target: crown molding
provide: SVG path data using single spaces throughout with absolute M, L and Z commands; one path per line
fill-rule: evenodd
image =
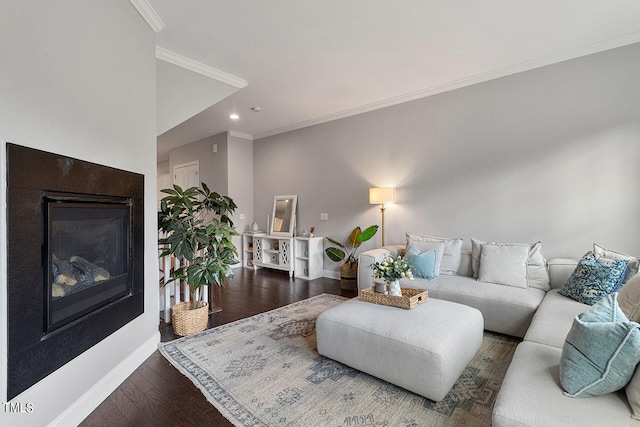
M 156 58 L 160 59 L 189 70 L 230 85 L 240 89 L 246 87 L 248 84 L 246 80 L 240 78 L 224 72 L 184 56 L 168 50 L 159 46 L 156 46 Z
M 156 34 L 160 31 L 165 28 L 165 24 L 157 13 L 149 3 L 148 0 L 129 0 L 143 18 Z
M 522 72 L 597 53 L 640 42 L 640 32 L 638 32 L 594 43 L 532 60 L 489 71 L 465 78 L 394 97 L 346 110 L 295 123 L 282 127 L 255 134 L 253 139 L 259 139 L 303 128 L 328 122 L 384 108 L 442 93 Z
M 229 136 L 253 141 L 254 138 L 253 135 L 246 133 L 234 131 L 229 130 L 228 133 Z

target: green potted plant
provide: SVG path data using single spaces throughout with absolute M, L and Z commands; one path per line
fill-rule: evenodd
M 162 198 L 158 218 L 158 228 L 162 235 L 159 239 L 160 257 L 173 256 L 180 262 L 180 267 L 169 272 L 164 284 L 177 280 L 188 283 L 191 301 L 172 306 L 172 323 L 175 332 L 180 335 L 188 335 L 205 330 L 208 319 L 208 305 L 203 301 L 204 285 L 217 286 L 218 292 L 226 280 L 233 277 L 232 266 L 240 261 L 236 259 L 238 252 L 232 241 L 233 236 L 239 236 L 230 217 L 237 207 L 231 198 L 211 191 L 206 184 L 202 182 L 201 187 L 192 187 L 184 190 L 176 184 L 170 189 L 160 190 L 168 195 Z
M 327 236 L 326 239 L 338 247 L 329 247 L 324 250 L 329 259 L 335 262 L 344 262 L 340 267 L 341 281 L 341 288 L 345 290 L 353 290 L 357 289 L 357 281 L 358 259 L 356 255 L 357 250 L 363 242 L 370 240 L 376 233 L 378 229 L 378 225 L 372 225 L 363 231 L 358 227 L 354 228 L 350 234 L 346 245 Z

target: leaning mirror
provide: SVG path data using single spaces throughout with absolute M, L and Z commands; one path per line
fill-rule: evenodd
M 295 230 L 297 195 L 291 195 L 287 196 L 278 196 L 274 197 L 273 209 L 272 214 L 272 219 L 270 227 L 270 234 L 280 236 L 293 237 Z

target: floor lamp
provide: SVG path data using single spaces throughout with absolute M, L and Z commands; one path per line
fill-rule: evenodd
M 370 204 L 380 204 L 381 215 L 382 219 L 381 226 L 381 241 L 383 247 L 385 244 L 384 217 L 385 207 L 385 203 L 395 203 L 396 200 L 395 189 L 394 187 L 378 187 L 374 188 L 369 188 L 369 196 Z

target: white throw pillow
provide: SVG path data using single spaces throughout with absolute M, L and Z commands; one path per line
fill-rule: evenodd
M 473 278 L 476 279 L 478 278 L 480 264 L 480 260 L 482 245 L 486 243 L 496 243 L 494 242 L 485 242 L 471 237 L 472 249 L 472 266 Z
M 529 255 L 530 245 L 483 244 L 481 253 L 478 281 L 522 288 L 527 288 L 527 262 Z
M 517 246 L 529 246 L 529 256 L 527 262 L 527 286 L 545 291 L 550 290 L 550 281 L 547 266 L 547 262 L 541 252 L 542 241 L 537 242 L 531 245 L 515 243 L 507 243 L 485 242 L 478 239 L 472 238 L 472 265 L 473 277 L 478 279 L 480 264 L 480 259 L 482 251 L 482 245 L 488 243 L 496 245 Z
M 627 266 L 626 274 L 622 281 L 623 284 L 629 281 L 633 276 L 637 274 L 640 268 L 640 259 L 636 257 L 611 250 L 602 247 L 594 243 L 593 246 L 594 250 L 593 251 L 598 261 L 600 258 L 604 258 L 616 261 L 622 260 L 626 260 L 629 262 Z
M 547 261 L 542 254 L 541 251 L 542 242 L 538 241 L 530 246 L 529 257 L 527 263 L 527 281 L 528 287 L 539 289 L 545 291 L 550 290 L 550 280 L 547 267 Z
M 455 275 L 460 267 L 461 261 L 461 253 L 463 242 L 463 238 L 452 238 L 454 239 L 434 237 L 432 236 L 419 235 L 408 232 L 406 233 L 407 245 L 407 249 L 410 244 L 414 244 L 422 252 L 433 247 L 426 247 L 426 243 L 431 243 L 444 242 L 444 249 L 440 263 L 439 273 L 443 275 Z
M 621 286 L 618 292 L 618 303 L 621 309 L 630 321 L 640 322 L 640 274 L 636 274 L 625 284 Z

